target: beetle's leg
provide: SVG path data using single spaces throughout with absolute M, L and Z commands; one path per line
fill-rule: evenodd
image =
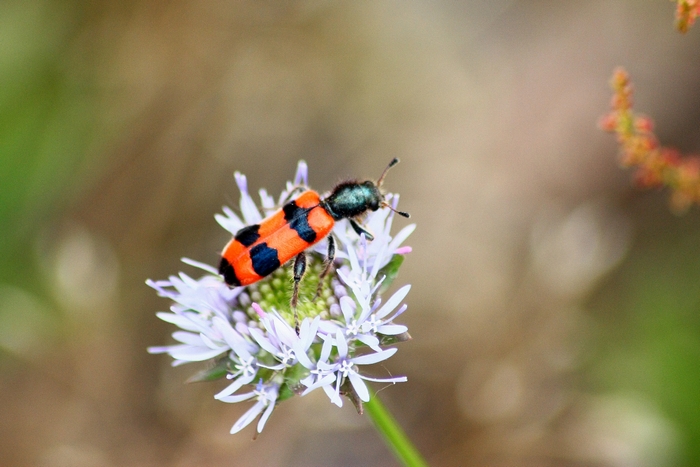
M 315 300 L 319 297 L 322 290 L 323 282 L 324 279 L 328 274 L 332 268 L 335 255 L 335 241 L 332 235 L 328 235 L 328 247 L 327 256 L 325 261 L 325 265 L 323 270 L 319 276 L 319 280 L 316 293 L 314 296 L 313 300 Z
M 306 270 L 306 256 L 303 251 L 296 256 L 293 268 L 294 278 L 294 283 L 291 301 L 291 308 L 293 309 L 294 315 L 295 331 L 298 336 L 300 332 L 299 318 L 297 312 L 297 308 L 299 289 L 299 284 Z
M 374 240 L 374 236 L 364 227 L 358 223 L 358 222 L 351 218 L 348 219 L 353 229 L 358 235 L 362 235 L 364 233 L 365 236 L 368 241 L 370 241 Z

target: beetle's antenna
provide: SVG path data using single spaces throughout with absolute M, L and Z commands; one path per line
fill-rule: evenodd
M 410 218 L 410 214 L 406 212 L 395 210 L 392 206 L 385 202 L 381 202 L 381 206 L 384 207 L 389 208 L 389 209 L 397 214 L 402 216 L 406 218 Z
M 399 163 L 399 159 L 397 158 L 393 158 L 383 172 L 379 178 L 376 183 L 376 186 L 379 187 L 381 186 L 386 175 L 389 169 Z

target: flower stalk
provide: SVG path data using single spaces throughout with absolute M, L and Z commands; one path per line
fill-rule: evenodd
M 391 414 L 385 407 L 379 398 L 376 395 L 363 405 L 365 412 L 372 421 L 375 427 L 401 464 L 406 467 L 427 467 L 427 464 L 421 455 Z

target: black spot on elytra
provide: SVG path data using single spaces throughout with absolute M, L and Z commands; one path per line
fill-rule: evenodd
M 228 260 L 222 257 L 220 263 L 219 268 L 219 272 L 224 278 L 225 282 L 229 285 L 233 287 L 240 286 L 240 281 L 236 275 L 235 270 Z
M 308 216 L 309 210 L 298 207 L 294 201 L 291 201 L 284 206 L 283 209 L 285 216 L 285 220 L 287 220 L 291 229 L 296 231 L 300 238 L 308 243 L 311 243 L 315 241 L 317 234 L 311 227 L 308 222 Z
M 260 238 L 259 232 L 260 225 L 258 224 L 242 227 L 235 235 L 235 240 L 239 241 L 243 246 L 247 247 L 251 245 Z
M 277 250 L 272 248 L 268 247 L 267 243 L 261 243 L 250 249 L 250 254 L 254 271 L 261 277 L 265 277 L 280 267 L 280 263 Z

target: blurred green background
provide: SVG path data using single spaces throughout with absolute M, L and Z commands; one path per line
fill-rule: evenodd
M 344 177 L 376 177 L 392 156 L 403 158 L 387 182 L 418 226 L 397 284 L 413 283 L 404 320 L 414 336 L 386 366 L 392 374 L 406 374 L 410 381 L 380 393 L 433 466 L 700 466 L 700 209 L 694 208 L 680 218 L 669 211 L 666 192 L 636 192 L 616 162 L 615 138 L 596 129 L 597 118 L 608 110 L 608 80 L 615 66 L 626 66 L 636 87 L 636 107 L 654 118 L 661 141 L 687 152 L 700 152 L 700 26 L 683 36 L 673 29 L 673 3 L 665 1 L 327 1 L 323 0 L 196 2 L 10 0 L 0 3 L 0 466 L 221 466 L 392 466 L 396 463 L 363 417 L 312 395 L 282 403 L 255 443 L 251 431 L 229 436 L 230 426 L 245 409 L 214 401 L 217 384 L 182 384 L 197 368 L 171 368 L 166 357 L 146 354 L 146 346 L 168 343 L 173 329 L 153 314 L 170 306 L 143 283 L 182 271 L 197 273 L 178 259 L 185 256 L 214 265 L 228 235 L 212 219 L 222 206 L 238 203 L 232 171 L 247 173 L 251 192 L 263 187 L 275 194 L 292 175 L 298 158 L 309 161 L 311 186 L 325 191 Z

